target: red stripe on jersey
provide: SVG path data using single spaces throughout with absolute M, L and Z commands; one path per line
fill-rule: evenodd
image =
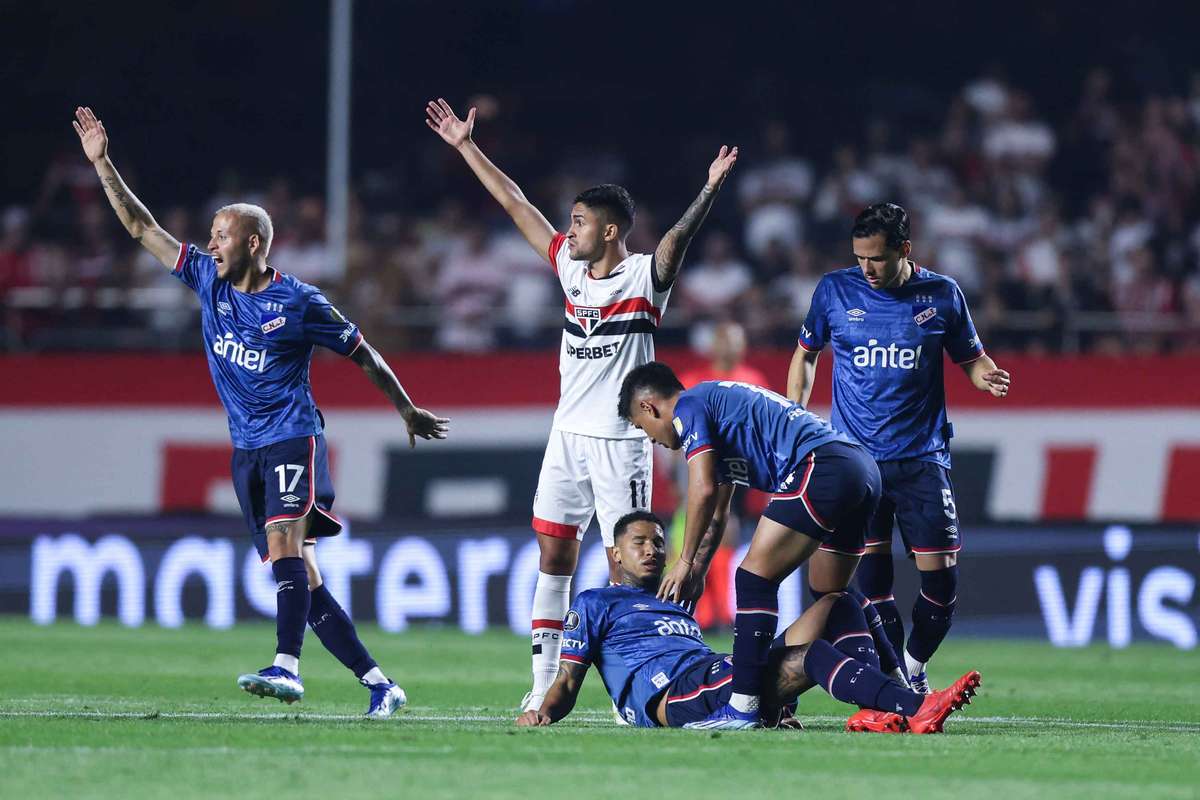
M 694 457 L 704 453 L 712 451 L 715 448 L 711 445 L 702 445 L 687 453 L 686 460 L 690 461 Z
M 661 311 L 647 299 L 643 297 L 635 297 L 605 306 L 599 307 L 602 319 L 606 319 L 613 315 L 625 313 L 645 312 L 651 315 L 657 324 L 661 319 Z M 573 316 L 576 308 L 568 299 L 565 303 L 567 313 Z
M 586 666 L 589 663 L 580 657 L 570 654 L 560 654 L 560 660 L 568 661 L 574 663 L 581 664 Z
M 186 242 L 181 242 L 179 254 L 177 260 L 172 272 L 179 272 L 184 262 L 188 246 Z
M 532 628 L 536 629 L 541 628 L 546 628 L 558 630 L 563 630 L 563 623 L 561 620 L 547 619 L 532 619 Z
M 550 263 L 557 273 L 558 271 L 557 256 L 566 240 L 566 236 L 560 233 L 556 233 L 549 246 L 547 254 Z
M 575 539 L 578 535 L 579 525 L 570 525 L 546 520 L 536 517 L 532 518 L 532 529 L 538 533 L 559 538 Z

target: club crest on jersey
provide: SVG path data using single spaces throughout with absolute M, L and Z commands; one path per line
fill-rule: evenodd
M 853 308 L 846 311 L 848 321 L 853 322 L 860 322 L 864 321 L 866 312 L 864 310 L 857 308 Z
M 260 315 L 260 325 L 261 329 L 264 334 L 269 334 L 282 327 L 286 324 L 286 317 L 271 312 L 267 312 Z
M 582 307 L 576 306 L 573 310 L 574 316 L 586 335 L 590 335 L 593 329 L 600 323 L 601 317 L 601 309 L 596 307 Z
M 564 620 L 563 627 L 564 631 L 574 631 L 580 626 L 580 618 L 578 613 L 574 610 L 569 610 Z
M 923 325 L 927 322 L 935 317 L 937 313 L 936 308 L 932 307 L 929 307 L 919 310 L 915 307 L 914 308 L 915 313 L 913 319 L 918 326 Z

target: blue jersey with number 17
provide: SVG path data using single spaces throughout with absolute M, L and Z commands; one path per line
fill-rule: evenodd
M 953 431 L 947 420 L 943 379 L 943 350 L 958 364 L 965 364 L 985 354 L 960 288 L 953 279 L 914 265 L 912 277 L 897 289 L 875 289 L 869 285 L 858 266 L 827 273 L 818 284 L 798 342 L 807 351 L 819 351 L 831 342 L 834 350 L 832 424 L 868 449 L 876 461 L 911 459 L 931 461 L 950 468 L 949 443 Z
M 741 485 L 771 493 L 789 491 L 794 481 L 796 468 L 809 452 L 822 445 L 836 441 L 850 442 L 820 417 L 775 392 L 752 384 L 732 381 L 703 382 L 679 395 L 675 405 L 673 424 L 688 460 L 711 450 L 717 457 L 718 483 Z
M 323 425 L 310 388 L 309 369 L 313 347 L 319 344 L 343 355 L 351 355 L 363 341 L 358 326 L 344 318 L 315 287 L 274 269 L 272 282 L 260 292 L 244 293 L 218 277 L 214 259 L 194 246 L 182 245 L 173 274 L 195 291 L 199 299 L 206 355 L 216 391 L 227 413 L 231 438 L 236 449 L 253 449 L 289 439 L 320 435 Z

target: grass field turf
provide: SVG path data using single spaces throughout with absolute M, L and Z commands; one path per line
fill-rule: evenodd
M 225 632 L 198 627 L 125 629 L 108 622 L 92 629 L 63 624 L 43 628 L 11 616 L 0 621 L 0 798 L 75 797 L 313 797 L 496 798 L 517 797 L 618 798 L 850 796 L 1039 798 L 1200 797 L 1200 675 L 1197 655 L 1145 644 L 1117 652 L 1098 648 L 1067 651 L 1027 642 L 950 640 L 939 655 L 933 674 L 940 686 L 970 667 L 981 669 L 985 685 L 975 703 L 953 717 L 944 736 L 846 735 L 840 727 L 851 709 L 814 690 L 802 698 L 803 733 L 761 731 L 723 734 L 619 728 L 612 723 L 597 674 L 591 672 L 575 714 L 550 729 L 525 730 L 512 727 L 513 707 L 527 688 L 528 642 L 503 631 L 472 638 L 451 630 L 418 630 L 394 636 L 363 625 L 364 640 L 410 695 L 410 704 L 397 720 L 369 722 L 356 718 L 366 708 L 367 692 L 309 636 L 303 668 L 307 698 L 295 707 L 252 697 L 235 688 L 236 675 L 268 663 L 274 626 L 250 623 Z

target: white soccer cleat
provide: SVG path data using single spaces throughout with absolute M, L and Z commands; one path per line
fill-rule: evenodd
M 616 706 L 614 701 L 612 704 L 612 712 L 613 718 L 616 724 L 627 727 L 631 726 L 631 723 L 623 716 L 621 712 Z
M 371 691 L 370 707 L 364 716 L 374 719 L 384 719 L 390 717 L 407 703 L 407 698 L 404 690 L 394 683 L 389 682 L 371 685 L 365 684 Z

